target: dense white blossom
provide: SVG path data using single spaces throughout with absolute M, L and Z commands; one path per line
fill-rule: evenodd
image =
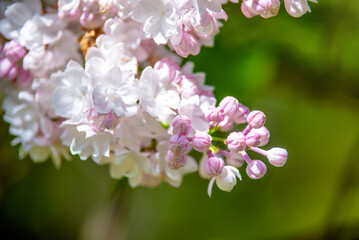
M 211 195 L 214 181 L 222 191 L 230 191 L 241 177 L 238 168 L 246 161 L 248 177 L 256 179 L 264 176 L 267 170 L 266 165 L 261 160 L 251 160 L 246 151 L 250 150 L 265 156 L 272 165 L 282 167 L 287 161 L 286 149 L 274 148 L 268 151 L 258 148 L 268 143 L 269 131 L 263 126 L 267 117 L 260 111 L 251 111 L 232 97 L 226 97 L 216 108 L 216 99 L 213 94 L 213 87 L 205 85 L 205 73 L 194 73 L 194 63 L 188 62 L 181 66 L 182 57 L 199 54 L 202 46 L 213 46 L 215 36 L 222 25 L 220 21 L 228 18 L 222 7 L 228 0 L 59 0 L 56 7 L 48 1 L 32 0 L 25 0 L 8 5 L 0 22 L 0 32 L 5 42 L 0 48 L 0 77 L 3 99 L 4 120 L 10 125 L 9 132 L 16 137 L 11 144 L 20 144 L 20 157 L 29 156 L 35 162 L 42 162 L 51 157 L 56 167 L 60 166 L 63 158 L 68 159 L 77 154 L 81 160 L 92 159 L 96 164 L 109 164 L 109 174 L 114 179 L 128 178 L 131 187 L 142 186 L 154 187 L 164 181 L 175 187 L 180 186 L 184 175 L 199 170 L 201 177 L 211 179 L 207 194 Z M 266 18 L 278 14 L 279 0 L 252 1 L 246 0 L 242 4 L 242 10 L 247 17 L 258 15 Z M 284 0 L 288 14 L 297 18 L 310 10 L 307 0 Z M 199 151 L 203 156 L 199 164 L 192 156 L 191 151 Z M 234 132 L 238 124 L 248 123 L 242 132 Z M 218 132 L 228 137 L 223 139 L 217 136 Z

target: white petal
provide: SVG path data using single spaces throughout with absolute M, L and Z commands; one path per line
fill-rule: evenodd
M 208 190 L 207 190 L 209 197 L 211 197 L 213 185 L 216 179 L 214 176 L 210 181 L 208 186 Z
M 217 177 L 216 183 L 219 188 L 223 191 L 225 191 L 230 192 L 233 188 L 236 183 L 236 177 L 228 167 L 229 166 L 227 166 L 223 168 L 221 175 Z
M 158 0 L 143 0 L 133 9 L 132 16 L 132 17 L 135 21 L 140 22 L 144 22 L 151 16 L 155 15 L 159 12 L 159 8 L 162 4 L 162 1 Z

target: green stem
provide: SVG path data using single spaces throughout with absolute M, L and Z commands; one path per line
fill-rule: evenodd
M 216 137 L 212 136 L 212 141 L 223 142 L 223 143 L 227 140 L 224 138 Z

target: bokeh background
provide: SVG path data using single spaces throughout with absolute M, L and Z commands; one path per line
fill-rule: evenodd
M 213 195 L 210 199 L 206 193 L 208 181 L 202 179 L 196 174 L 186 176 L 181 187 L 176 190 L 165 183 L 154 189 L 146 188 L 129 189 L 126 180 L 116 181 L 109 178 L 107 166 L 100 167 L 89 161 L 65 161 L 59 171 L 49 162 L 34 165 L 29 158 L 21 161 L 17 157 L 17 148 L 11 147 L 7 124 L 1 121 L 0 170 L 0 236 L 12 239 L 105 239 L 153 240 L 202 239 L 215 240 L 248 239 L 359 239 L 359 160 L 358 156 L 359 140 L 359 1 L 322 0 L 317 4 L 311 4 L 313 12 L 297 19 L 291 17 L 286 13 L 283 4 L 277 17 L 266 19 L 258 17 L 247 19 L 240 13 L 240 5 L 228 4 L 225 9 L 230 17 L 215 40 L 215 48 L 203 48 L 201 55 L 189 58 L 195 62 L 195 70 L 206 72 L 208 84 L 216 86 L 215 94 L 220 99 L 227 95 L 233 95 L 250 108 L 263 110 L 267 115 L 267 126 L 271 132 L 271 140 L 267 147 L 285 147 L 289 153 L 288 163 L 281 169 L 268 165 L 268 173 L 262 180 L 249 180 L 242 168 L 243 181 L 237 184 L 231 193 L 222 192 L 215 186 Z

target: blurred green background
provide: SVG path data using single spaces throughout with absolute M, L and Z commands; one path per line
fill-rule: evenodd
M 322 0 L 317 4 L 311 4 L 313 12 L 298 19 L 289 16 L 282 5 L 277 17 L 266 19 L 259 18 L 247 19 L 240 13 L 240 5 L 229 4 L 224 7 L 230 17 L 215 40 L 215 48 L 203 48 L 200 55 L 190 59 L 195 62 L 195 70 L 207 73 L 207 83 L 216 87 L 215 93 L 219 100 L 226 95 L 233 95 L 250 108 L 264 111 L 267 116 L 267 126 L 271 132 L 271 140 L 266 148 L 277 146 L 286 148 L 289 153 L 288 163 L 281 169 L 268 165 L 268 173 L 262 180 L 250 180 L 242 168 L 243 181 L 238 183 L 231 193 L 221 192 L 215 185 L 212 199 L 206 193 L 208 182 L 195 174 L 186 176 L 181 187 L 176 189 L 164 183 L 155 189 L 145 188 L 130 189 L 125 180 L 118 182 L 109 178 L 107 166 L 99 167 L 91 161 L 65 161 L 61 169 L 57 170 L 50 161 L 35 165 L 28 159 L 21 161 L 17 159 L 17 148 L 11 147 L 7 124 L 1 121 L 0 130 L 2 136 L 0 170 L 0 234 L 11 238 L 42 239 L 127 239 L 131 240 L 146 239 L 154 240 L 201 239 L 215 240 L 246 239 L 359 239 L 359 159 L 355 151 L 359 149 L 359 1 Z

